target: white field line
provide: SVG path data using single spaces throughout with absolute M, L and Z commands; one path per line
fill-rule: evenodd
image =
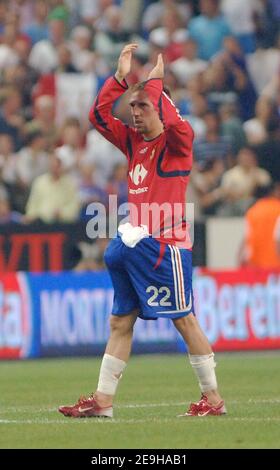
M 117 424 L 138 424 L 150 422 L 153 423 L 166 423 L 174 421 L 176 416 L 163 418 L 150 416 L 145 417 L 147 418 L 135 419 L 99 419 L 97 418 L 93 420 L 83 419 L 78 419 L 74 420 L 68 419 L 53 419 L 45 418 L 23 419 L 0 419 L 0 424 L 51 424 L 88 423 L 93 421 L 104 424 L 106 423 Z M 19 407 L 0 407 L 0 414 L 4 415 L 10 413 L 37 413 L 56 412 L 58 408 L 48 407 L 35 407 L 30 405 Z M 116 405 L 116 408 L 122 409 L 129 408 L 133 409 L 138 408 L 149 408 L 172 407 L 186 406 L 186 402 L 180 402 L 166 403 L 145 404 L 130 404 Z M 220 419 L 233 422 L 264 422 L 280 422 L 280 417 L 233 417 L 229 416 Z M 267 403 L 272 404 L 280 404 L 280 399 L 251 399 L 246 401 L 238 400 L 233 400 L 227 401 L 227 404 L 241 404 L 245 405 L 256 404 L 263 404 Z M 198 420 L 190 420 L 194 422 Z
M 72 424 L 70 425 L 82 424 L 82 425 L 90 423 L 92 426 L 93 422 L 100 424 L 139 424 L 156 423 L 161 424 L 173 422 L 177 419 L 179 419 L 175 416 L 171 418 L 156 418 L 148 417 L 145 419 L 105 419 L 101 418 L 89 419 L 67 419 L 63 420 L 53 419 L 20 419 L 16 420 L 4 419 L 0 419 L 0 424 L 33 424 L 31 425 L 38 424 L 48 425 L 53 424 Z M 215 417 L 216 423 L 223 422 L 229 422 L 262 423 L 280 422 L 280 417 L 266 417 L 262 418 L 254 417 L 233 417 L 228 416 L 224 417 Z M 182 420 L 181 421 L 187 420 L 188 421 L 191 419 L 192 424 L 196 422 L 201 422 L 201 419 L 195 418 L 178 418 Z M 214 417 L 206 417 L 203 419 L 210 419 Z
M 26 405 L 13 407 L 11 406 L 6 406 L 0 405 L 0 413 L 27 413 L 34 412 L 32 413 L 47 412 L 54 412 L 58 410 L 51 405 L 49 406 L 37 407 L 33 405 Z M 134 409 L 141 408 L 152 408 L 171 407 L 184 406 L 186 407 L 190 404 L 186 401 L 182 402 L 174 402 L 166 403 L 168 402 L 156 403 L 146 403 L 136 404 L 138 403 L 130 404 L 118 404 L 114 405 L 114 409 L 125 409 L 130 408 Z M 280 398 L 275 399 L 250 399 L 245 401 L 243 400 L 226 400 L 226 405 L 233 405 L 240 404 L 244 405 L 257 404 L 280 404 Z

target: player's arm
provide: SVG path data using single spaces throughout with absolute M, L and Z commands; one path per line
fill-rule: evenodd
M 128 87 L 125 79 L 131 68 L 131 58 L 133 51 L 137 48 L 137 44 L 129 44 L 124 47 L 119 57 L 117 70 L 114 76 L 109 78 L 105 83 L 97 96 L 89 113 L 89 120 L 100 133 L 108 140 L 119 148 L 124 153 L 126 153 L 127 145 L 128 129 L 126 125 L 112 115 L 112 108 L 115 101 L 126 91 Z
M 164 65 L 162 55 L 159 53 L 157 63 L 149 74 L 145 87 L 146 92 L 156 108 L 163 123 L 166 134 L 167 144 L 170 150 L 179 156 L 190 156 L 191 154 L 194 133 L 189 123 L 182 119 L 176 107 L 169 96 L 165 92 L 163 89 Z

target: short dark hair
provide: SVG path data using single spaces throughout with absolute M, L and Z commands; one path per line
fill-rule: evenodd
M 141 81 L 143 82 L 139 82 L 131 86 L 130 89 L 132 93 L 140 91 L 143 91 L 146 84 L 146 81 Z
M 148 80 L 146 81 L 144 81 L 136 83 L 137 84 L 132 85 L 131 90 L 132 93 L 140 91 L 145 91 L 145 86 Z M 168 86 L 164 85 L 163 88 L 163 90 L 170 99 L 171 97 L 171 92 Z

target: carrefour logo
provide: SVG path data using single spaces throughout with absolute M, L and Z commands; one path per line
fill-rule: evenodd
M 140 163 L 135 166 L 134 169 L 129 172 L 130 177 L 134 184 L 138 186 L 138 185 L 142 183 L 148 173 L 144 166 Z

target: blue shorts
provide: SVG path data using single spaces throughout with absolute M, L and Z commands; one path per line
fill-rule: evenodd
M 139 317 L 145 319 L 156 319 L 160 317 L 171 318 L 180 318 L 194 311 L 193 304 L 192 277 L 192 252 L 186 249 L 180 249 L 175 246 L 161 243 L 151 237 L 142 239 L 134 248 L 127 247 L 118 236 L 110 242 L 105 252 L 104 258 L 112 280 L 114 291 L 113 315 L 124 315 L 135 309 L 140 309 Z

